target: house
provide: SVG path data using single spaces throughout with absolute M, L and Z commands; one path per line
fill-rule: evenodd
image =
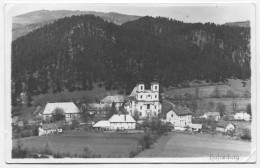
M 228 121 L 221 120 L 217 123 L 216 130 L 216 131 L 223 132 L 225 133 L 229 131 L 234 131 L 235 127 L 236 126 L 232 123 Z
M 38 135 L 40 136 L 52 134 L 57 133 L 62 133 L 63 131 L 62 126 L 57 124 L 51 123 L 49 124 L 41 124 L 43 125 L 39 126 L 38 131 Z
M 234 119 L 239 120 L 249 121 L 250 119 L 250 115 L 245 112 L 238 112 L 240 113 L 236 113 L 234 116 Z
M 43 113 L 42 115 L 44 120 L 47 120 L 51 118 L 54 111 L 58 108 L 63 109 L 63 110 L 65 114 L 65 120 L 66 122 L 70 122 L 71 120 L 75 118 L 79 118 L 80 116 L 80 112 L 76 105 L 72 102 L 60 102 L 58 103 L 47 103 L 43 111 Z
M 111 129 L 110 126 L 111 128 L 110 122 L 106 120 L 102 120 L 100 121 L 99 121 L 93 125 L 93 128 L 95 128 L 107 130 Z
M 202 128 L 203 125 L 201 124 L 196 124 L 192 123 L 188 125 L 190 126 L 188 127 L 192 130 L 190 131 L 194 131 L 201 132 Z
M 218 112 L 209 112 L 205 113 L 202 117 L 201 115 L 201 118 L 210 119 L 215 119 L 213 120 L 218 121 L 220 118 L 220 113 Z
M 105 106 L 105 105 L 109 105 L 111 107 L 113 102 L 114 102 L 117 109 L 118 110 L 120 106 L 124 105 L 122 104 L 128 101 L 129 100 L 127 96 L 123 95 L 115 94 L 113 95 L 109 95 L 104 98 L 100 101 L 101 104 Z
M 163 104 L 163 108 L 162 115 L 160 115 L 160 117 L 163 122 L 167 122 L 171 123 L 174 127 L 174 129 L 177 129 L 184 130 L 191 124 L 192 114 L 191 110 L 187 107 L 176 106 L 172 103 L 166 100 L 164 100 Z
M 159 84 L 157 81 L 153 81 L 150 85 L 150 89 L 145 89 L 145 84 L 142 81 L 138 82 L 136 86 L 133 90 L 129 96 L 129 104 L 126 105 L 125 108 L 133 117 L 137 111 L 140 118 L 152 117 L 153 116 L 158 116 L 159 113 L 161 113 L 161 104 L 159 100 Z
M 108 120 L 109 122 L 111 127 L 109 127 L 113 130 L 117 130 L 134 129 L 136 128 L 136 122 L 131 115 L 127 114 L 115 114 Z

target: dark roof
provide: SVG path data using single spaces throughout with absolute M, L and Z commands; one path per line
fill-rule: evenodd
M 191 115 L 192 114 L 191 110 L 187 107 L 182 107 L 178 106 L 178 107 L 173 108 L 173 111 L 179 116 L 187 115 Z
M 175 106 L 176 105 L 171 102 L 165 99 L 164 99 L 162 104 L 162 108 L 161 112 L 159 116 L 161 118 L 166 118 L 166 114 L 175 107 Z
M 217 128 L 218 127 L 226 128 L 230 123 L 232 124 L 231 122 L 222 120 L 219 120 L 217 124 Z M 235 124 L 233 124 L 233 125 L 234 125 Z

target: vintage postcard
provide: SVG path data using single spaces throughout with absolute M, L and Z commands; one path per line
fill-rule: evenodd
M 234 3 L 230 4 L 214 3 L 207 4 L 197 3 L 126 3 L 73 3 L 6 3 L 5 8 L 5 46 L 6 108 L 5 112 L 6 140 L 6 163 L 13 163 L 252 163 L 256 162 L 256 100 L 255 5 L 251 3 Z

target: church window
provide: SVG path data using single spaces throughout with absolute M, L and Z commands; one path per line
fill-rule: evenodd
M 150 104 L 147 104 L 147 109 L 150 109 Z
M 157 105 L 156 107 L 156 104 L 154 108 L 156 109 Z
M 157 86 L 155 86 L 155 90 L 157 90 Z
M 140 90 L 143 90 L 143 86 L 139 87 L 142 89 Z
M 140 106 L 140 110 L 142 110 L 142 106 Z

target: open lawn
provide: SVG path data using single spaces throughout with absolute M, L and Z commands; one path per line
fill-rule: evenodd
M 39 150 L 43 149 L 47 142 L 48 142 L 50 148 L 53 152 L 57 152 L 66 153 L 68 152 L 72 154 L 79 154 L 83 152 L 84 147 L 89 147 L 92 152 L 96 154 L 100 154 L 102 158 L 103 157 L 129 157 L 129 151 L 137 149 L 138 140 L 141 138 L 142 134 L 118 134 L 113 133 L 109 134 L 93 134 L 82 136 L 72 135 L 74 136 L 52 136 L 30 137 L 21 139 L 24 147 L 35 150 Z M 13 146 L 16 146 L 18 140 L 13 140 Z
M 181 133 L 171 132 L 168 136 L 164 136 L 160 138 L 156 144 L 154 144 L 152 148 L 144 151 L 138 154 L 137 157 L 210 157 L 211 154 L 216 156 L 219 155 L 227 155 L 240 156 L 238 157 L 245 156 L 249 156 L 251 149 L 251 143 L 247 141 L 233 140 L 225 139 L 221 137 L 204 134 L 194 134 L 196 135 Z

